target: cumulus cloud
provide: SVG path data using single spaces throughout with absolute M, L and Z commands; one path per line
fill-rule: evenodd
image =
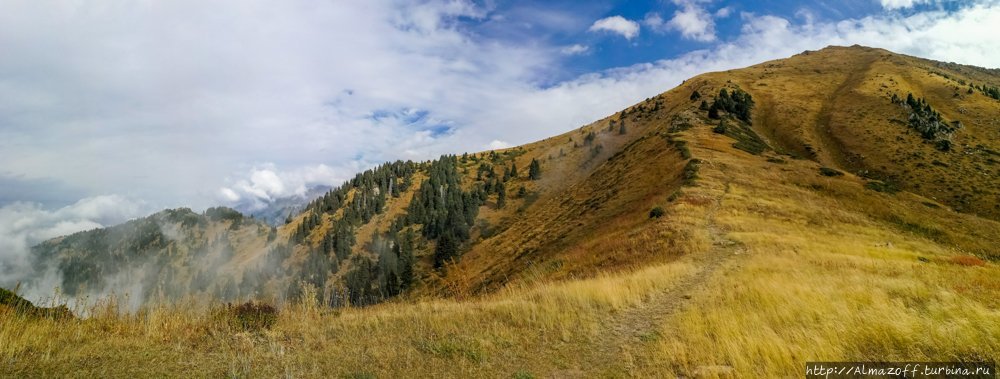
M 32 267 L 33 260 L 30 254 L 30 247 L 42 241 L 56 237 L 115 224 L 147 214 L 150 210 L 145 203 L 117 195 L 104 195 L 82 199 L 73 204 L 54 210 L 46 209 L 39 203 L 16 202 L 0 207 L 0 286 L 10 289 L 16 282 L 26 279 L 35 272 Z
M 707 10 L 696 1 L 675 1 L 679 7 L 672 18 L 663 25 L 667 28 L 678 31 L 685 38 L 703 42 L 710 42 L 716 39 L 713 17 Z M 728 11 L 724 13 L 728 15 Z
M 627 39 L 631 39 L 635 37 L 639 34 L 640 28 L 639 24 L 633 21 L 618 15 L 596 20 L 588 30 L 592 32 L 601 32 L 601 31 L 614 33 L 622 36 Z
M 654 31 L 659 32 L 663 32 L 665 22 L 660 14 L 656 12 L 651 12 L 645 15 L 643 20 L 643 24 Z
M 234 179 L 230 185 L 219 189 L 218 194 L 218 200 L 227 205 L 237 206 L 241 209 L 253 211 L 263 208 L 268 204 L 280 199 L 295 197 L 303 198 L 311 189 L 318 187 L 333 187 L 339 185 L 352 176 L 354 172 L 360 169 L 357 165 L 350 164 L 339 169 L 333 168 L 324 164 L 296 168 L 289 170 L 280 170 L 274 163 L 268 163 L 251 169 L 241 177 Z

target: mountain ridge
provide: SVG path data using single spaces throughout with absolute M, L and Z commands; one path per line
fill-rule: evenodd
M 239 252 L 235 268 L 268 261 L 272 251 L 280 251 L 277 271 L 242 295 L 279 299 L 300 294 L 297 285 L 303 281 L 317 287 L 328 304 L 341 304 L 355 292 L 364 293 L 368 300 L 353 296 L 353 303 L 367 303 L 408 291 L 398 288 L 401 272 L 407 270 L 412 296 L 467 296 L 495 291 L 513 282 L 578 278 L 675 259 L 703 247 L 684 243 L 693 233 L 670 223 L 651 223 L 646 214 L 652 207 L 673 207 L 697 174 L 700 157 L 690 147 L 718 138 L 733 138 L 734 153 L 761 157 L 757 161 L 810 161 L 861 181 L 866 187 L 888 193 L 903 191 L 924 197 L 925 207 L 948 207 L 996 220 L 1000 185 L 995 179 L 974 177 L 972 189 L 955 188 L 953 180 L 927 180 L 944 171 L 969 176 L 994 163 L 1000 131 L 985 129 L 984 114 L 996 114 L 996 102 L 971 86 L 993 87 L 998 82 L 991 72 L 899 55 L 881 49 L 854 47 L 831 47 L 745 68 L 697 75 L 676 88 L 567 133 L 514 148 L 444 157 L 436 161 L 390 163 L 358 174 L 354 179 L 314 199 L 285 225 L 255 234 L 254 248 Z M 914 90 L 946 118 L 969 126 L 945 135 L 952 151 L 942 151 L 904 125 L 910 106 L 896 101 Z M 439 234 L 427 228 L 462 224 L 451 252 L 441 253 Z M 974 238 L 948 240 L 971 253 L 991 259 L 998 254 Z M 434 167 L 451 173 L 439 178 L 440 203 L 424 188 Z M 209 285 L 219 294 L 246 279 L 236 272 Z M 466 216 L 452 225 L 450 203 L 456 201 Z M 897 144 L 897 155 L 886 154 L 881 147 L 892 138 Z M 689 130 L 708 127 L 716 131 L 708 138 L 694 135 Z M 534 161 L 543 173 L 533 180 L 525 174 Z M 405 265 L 395 247 L 403 245 L 412 250 Z M 737 94 L 744 94 L 749 102 L 738 112 Z M 444 189 L 453 187 L 455 200 L 445 200 Z M 949 184 L 952 198 L 937 198 Z M 876 114 L 897 115 L 881 120 L 869 117 Z M 959 94 L 958 79 L 970 86 Z M 504 192 L 504 207 L 500 209 L 500 186 Z M 428 203 L 422 208 L 412 206 L 420 199 Z M 511 165 L 522 170 L 510 178 Z M 192 282 L 197 274 L 180 274 Z M 902 153 L 902 144 L 917 158 Z M 413 216 L 421 208 L 428 216 Z M 899 219 L 903 228 L 912 223 Z M 60 243 L 56 239 L 40 246 Z
M 87 232 L 42 244 L 53 265 L 110 252 L 135 261 L 150 259 L 142 293 L 153 295 L 125 311 L 113 302 L 90 308 L 84 318 L 58 321 L 23 317 L 0 307 L 0 331 L 8 372 L 24 376 L 106 376 L 111 364 L 121 377 L 169 376 L 181 371 L 190 376 L 441 377 L 800 377 L 807 361 L 892 362 L 988 362 L 1000 355 L 999 223 L 994 212 L 998 144 L 1000 100 L 991 95 L 1000 79 L 993 72 L 955 67 L 862 47 L 833 47 L 745 68 L 699 75 L 668 91 L 564 134 L 510 149 L 446 156 L 427 162 L 391 162 L 366 171 L 311 202 L 285 225 L 273 228 L 224 208 L 201 214 L 180 210 L 136 221 L 106 250 L 78 248 L 83 241 L 112 231 Z M 168 284 L 189 290 L 161 297 Z M 234 308 L 218 302 L 256 300 Z M 245 310 L 262 310 L 259 324 Z M 153 247 L 139 252 L 123 248 L 132 245 Z

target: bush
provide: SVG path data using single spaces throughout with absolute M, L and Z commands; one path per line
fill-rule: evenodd
M 681 194 L 681 191 L 679 190 L 675 190 L 667 197 L 667 201 L 669 202 L 673 202 L 677 200 Z
M 682 176 L 684 185 L 694 185 L 695 180 L 698 178 L 698 173 L 700 162 L 700 160 L 696 159 L 690 159 L 684 168 Z
M 716 126 L 713 128 L 713 132 L 719 134 L 725 134 L 726 132 L 726 127 L 724 123 L 720 123 L 720 124 Z
M 845 175 L 840 171 L 832 168 L 825 167 L 821 167 L 819 170 L 820 174 L 824 176 L 833 177 Z
M 277 320 L 278 310 L 273 306 L 263 303 L 256 303 L 252 301 L 235 306 L 229 303 L 225 310 L 225 315 L 227 323 L 234 328 L 246 331 L 253 332 L 271 328 Z
M 649 218 L 659 218 L 665 215 L 665 211 L 662 207 L 658 206 L 657 206 L 653 208 L 652 208 L 649 213 Z
M 951 149 L 951 145 L 952 145 L 951 141 L 942 139 L 943 140 L 938 140 L 935 144 L 935 148 L 940 151 L 945 152 L 950 151 Z

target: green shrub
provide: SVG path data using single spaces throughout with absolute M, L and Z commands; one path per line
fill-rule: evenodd
M 845 175 L 841 171 L 831 168 L 825 167 L 821 167 L 819 170 L 820 174 L 824 176 L 833 177 Z
M 698 172 L 700 163 L 700 160 L 696 159 L 690 159 L 683 169 L 683 181 L 685 185 L 693 185 L 698 176 Z
M 950 151 L 952 143 L 948 140 L 942 139 L 943 140 L 938 140 L 935 144 L 935 148 L 940 151 L 945 152 Z
M 653 208 L 652 208 L 649 213 L 649 218 L 659 218 L 665 215 L 665 211 L 662 207 L 658 206 L 657 206 Z

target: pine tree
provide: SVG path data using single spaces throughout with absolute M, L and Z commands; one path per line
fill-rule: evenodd
M 504 208 L 504 207 L 506 203 L 506 195 L 505 184 L 501 183 L 500 183 L 497 190 L 498 196 L 497 204 L 497 208 L 500 209 Z
M 696 90 L 690 95 L 690 100 L 693 101 L 695 101 L 701 98 L 701 97 L 700 93 Z
M 619 135 L 625 135 L 626 133 L 626 126 L 624 122 L 620 125 L 619 131 Z
M 718 119 L 720 118 L 718 106 L 716 104 L 718 103 L 713 103 L 713 104 L 709 109 L 708 113 L 708 117 L 712 119 Z
M 413 266 L 415 262 L 413 251 L 413 231 L 408 229 L 406 232 L 404 232 L 395 245 L 394 248 L 398 249 L 399 263 L 399 274 L 400 286 L 403 290 L 407 288 L 412 284 L 414 277 Z
M 532 180 L 536 180 L 540 179 L 541 175 L 541 171 L 540 164 L 536 159 L 532 159 L 532 160 L 529 166 L 529 178 Z
M 512 162 L 509 172 L 510 176 L 512 179 L 516 179 L 518 174 L 517 169 L 516 162 Z
M 435 250 L 434 259 L 436 268 L 442 268 L 445 264 L 456 256 L 458 251 L 458 244 L 454 236 L 449 231 L 439 236 Z

